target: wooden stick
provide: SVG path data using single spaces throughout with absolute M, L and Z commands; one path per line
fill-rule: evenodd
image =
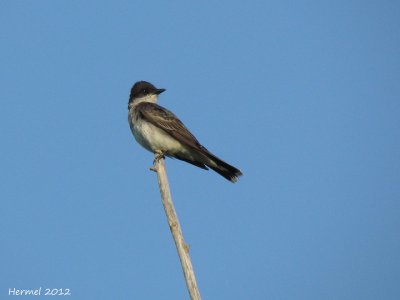
M 157 172 L 158 182 L 160 190 L 162 201 L 167 218 L 171 233 L 172 233 L 180 260 L 182 268 L 191 300 L 201 300 L 200 293 L 197 284 L 192 265 L 189 254 L 189 246 L 185 243 L 178 218 L 173 204 L 170 191 L 164 162 L 164 157 L 159 153 L 155 154 L 154 166 L 149 169 Z

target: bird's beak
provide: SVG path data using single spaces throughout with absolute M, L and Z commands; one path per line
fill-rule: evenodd
M 159 95 L 157 94 L 160 94 L 166 90 L 167 89 L 157 89 L 155 93 L 155 94 Z

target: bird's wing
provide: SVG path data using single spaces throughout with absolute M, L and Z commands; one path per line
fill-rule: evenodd
M 146 120 L 151 123 L 155 126 L 163 130 L 177 140 L 183 144 L 199 150 L 206 150 L 198 141 L 195 137 L 173 113 L 166 109 L 154 103 L 143 102 L 143 103 L 138 104 L 137 109 L 140 115 Z

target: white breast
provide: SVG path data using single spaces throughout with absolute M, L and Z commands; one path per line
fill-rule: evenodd
M 158 151 L 162 151 L 167 154 L 173 154 L 178 153 L 184 150 L 180 143 L 165 132 L 152 124 L 139 118 L 132 118 L 132 114 L 130 112 L 129 117 L 129 121 L 132 132 L 137 142 L 141 145 L 148 150 L 152 152 Z

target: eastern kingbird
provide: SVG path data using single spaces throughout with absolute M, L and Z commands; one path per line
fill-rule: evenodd
M 238 177 L 242 175 L 241 171 L 218 158 L 201 145 L 195 137 L 174 114 L 165 108 L 158 105 L 157 100 L 159 94 L 165 91 L 165 89 L 159 89 L 150 83 L 145 81 L 140 81 L 135 83 L 131 89 L 128 106 L 129 111 L 128 118 L 131 130 L 137 142 L 149 151 L 184 161 L 206 170 L 210 168 L 231 182 L 236 182 Z

